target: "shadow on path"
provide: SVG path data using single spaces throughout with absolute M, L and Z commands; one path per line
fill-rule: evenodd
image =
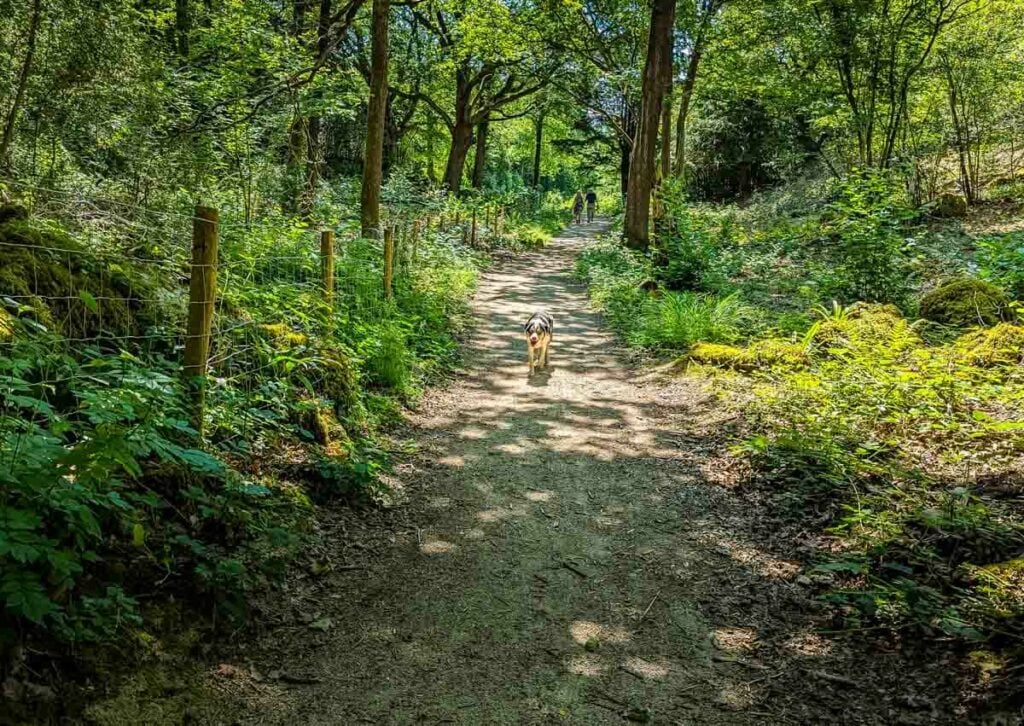
M 623 361 L 571 274 L 574 253 L 607 226 L 597 223 L 570 228 L 543 251 L 504 261 L 483 276 L 475 304 L 477 323 L 462 375 L 449 387 L 429 393 L 413 420 L 419 452 L 398 474 L 408 499 L 393 520 L 394 532 L 382 550 L 364 554 L 365 569 L 334 572 L 319 588 L 315 615 L 322 628 L 284 623 L 248 653 L 259 674 L 285 669 L 303 678 L 261 680 L 248 692 L 236 692 L 239 722 L 250 724 L 502 724 L 655 722 L 688 724 L 887 723 L 911 713 L 929 723 L 935 713 L 886 702 L 874 687 L 900 678 L 899 654 L 873 654 L 871 668 L 856 673 L 858 654 L 817 634 L 798 564 L 774 555 L 742 534 L 750 529 L 743 502 L 723 484 L 734 478 L 723 446 L 730 418 L 696 382 L 644 383 Z M 521 324 L 538 308 L 556 318 L 550 370 L 528 378 Z

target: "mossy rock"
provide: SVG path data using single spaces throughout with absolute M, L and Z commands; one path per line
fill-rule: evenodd
M 278 349 L 285 350 L 308 344 L 308 336 L 304 333 L 294 330 L 282 321 L 281 323 L 259 325 L 259 329 L 267 338 L 275 343 Z
M 360 402 L 360 390 L 358 370 L 350 356 L 338 349 L 322 350 L 318 366 L 319 380 L 317 386 L 317 392 L 330 400 L 334 401 L 336 410 L 341 413 L 349 413 L 357 410 Z
M 960 337 L 952 345 L 957 358 L 967 364 L 982 367 L 1020 364 L 1024 359 L 1024 326 L 1002 323 L 993 327 L 975 330 Z
M 695 343 L 685 358 L 693 362 L 741 371 L 750 371 L 769 368 L 787 368 L 791 369 L 804 367 L 810 362 L 803 346 L 784 340 L 768 339 L 756 342 L 747 347 L 708 343 Z
M 961 195 L 950 193 L 943 193 L 936 199 L 932 214 L 936 217 L 944 219 L 953 219 L 966 217 L 968 207 L 967 200 Z
M 11 221 L 28 219 L 28 210 L 22 205 L 14 203 L 0 204 L 0 224 Z
M 155 286 L 138 275 L 130 274 L 123 265 L 113 265 L 101 259 L 59 229 L 41 226 L 25 219 L 16 219 L 0 225 L 0 295 L 12 298 L 21 308 L 20 314 L 30 316 L 52 331 L 74 338 L 110 338 L 138 334 L 148 325 L 156 322 L 147 310 L 145 301 L 152 299 Z
M 949 281 L 926 294 L 920 301 L 919 314 L 923 319 L 942 324 L 956 327 L 991 326 L 1004 321 L 1012 320 L 1013 314 L 1008 296 L 995 285 L 975 278 L 964 277 Z
M 923 341 L 894 305 L 869 303 L 855 303 L 841 316 L 833 316 L 814 324 L 808 336 L 811 349 L 826 355 L 834 355 L 842 351 L 852 351 L 874 353 L 881 355 L 898 355 L 923 345 Z

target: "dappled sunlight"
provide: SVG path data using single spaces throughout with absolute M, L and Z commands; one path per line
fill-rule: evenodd
M 672 670 L 666 661 L 653 662 L 634 656 L 626 659 L 623 665 L 624 669 L 633 674 L 649 680 L 661 680 L 667 677 Z
M 757 630 L 749 627 L 724 627 L 715 629 L 712 633 L 712 641 L 717 649 L 730 653 L 751 652 L 759 645 Z
M 807 632 L 795 634 L 783 642 L 783 646 L 786 650 L 796 655 L 814 657 L 821 657 L 829 655 L 834 651 L 835 646 L 833 641 L 815 633 Z
M 722 536 L 709 535 L 703 538 L 703 543 L 713 545 L 716 550 L 725 554 L 735 561 L 748 567 L 760 576 L 771 579 L 791 580 L 800 572 L 801 567 L 798 563 L 777 558 L 772 555 L 747 544 L 739 542 L 731 538 Z
M 603 663 L 600 658 L 594 655 L 585 653 L 574 655 L 567 660 L 566 665 L 566 670 L 575 675 L 591 677 L 595 677 L 603 675 L 607 670 L 607 665 Z
M 622 628 L 602 625 L 593 621 L 577 620 L 570 625 L 570 634 L 573 640 L 579 645 L 612 644 L 622 644 L 628 642 L 631 637 L 630 633 Z
M 479 521 L 487 523 L 493 523 L 516 517 L 522 517 L 527 515 L 526 507 L 518 503 L 503 507 L 497 507 L 481 511 L 477 513 L 476 517 Z
M 458 550 L 457 545 L 448 541 L 429 535 L 424 537 L 419 549 L 421 553 L 429 555 L 442 554 L 449 554 Z
M 528 491 L 523 494 L 525 498 L 532 502 L 546 502 L 550 501 L 555 497 L 554 492 L 546 490 L 542 490 L 538 491 Z

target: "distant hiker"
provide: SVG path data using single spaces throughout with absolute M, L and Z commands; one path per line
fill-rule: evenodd
M 582 217 L 584 202 L 584 198 L 581 190 L 578 190 L 575 196 L 573 207 L 573 219 L 576 224 L 582 224 Z
M 597 201 L 596 193 L 591 189 L 589 189 L 586 195 L 587 219 L 588 223 L 593 222 L 595 214 Z

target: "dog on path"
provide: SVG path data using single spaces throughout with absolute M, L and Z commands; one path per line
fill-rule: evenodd
M 549 347 L 553 334 L 553 318 L 545 312 L 536 312 L 529 319 L 524 327 L 528 352 L 529 373 L 533 374 L 536 368 L 547 368 Z

